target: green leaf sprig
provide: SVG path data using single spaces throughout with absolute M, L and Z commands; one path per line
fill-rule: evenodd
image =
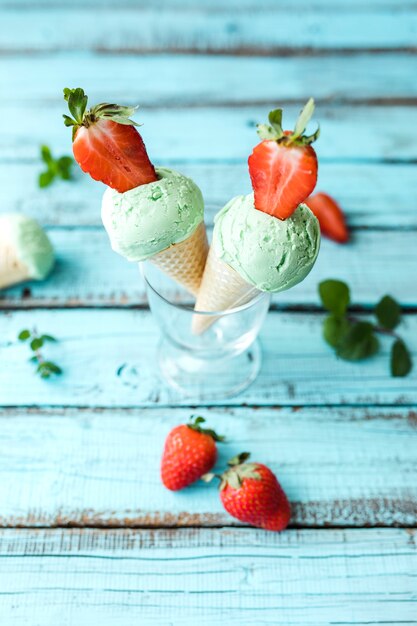
M 72 157 L 68 156 L 62 156 L 58 158 L 54 158 L 49 147 L 43 144 L 40 149 L 40 155 L 42 160 L 46 166 L 45 170 L 39 174 L 38 182 L 40 188 L 44 188 L 52 184 L 52 183 L 56 178 L 60 178 L 64 180 L 72 180 L 71 171 L 74 161 Z
M 335 351 L 338 356 L 345 360 L 354 361 L 367 358 L 377 353 L 380 346 L 378 334 L 388 335 L 394 338 L 391 350 L 390 365 L 392 377 L 403 377 L 408 375 L 412 368 L 412 360 L 411 355 L 404 341 L 394 330 L 401 321 L 401 309 L 399 304 L 389 295 L 384 296 L 375 307 L 374 312 L 377 320 L 377 324 L 361 320 L 349 314 L 348 308 L 350 303 L 350 290 L 347 284 L 338 280 L 331 279 L 320 282 L 318 289 L 322 304 L 329 314 L 325 319 L 323 325 L 323 335 L 325 340 Z
M 50 378 L 53 375 L 59 375 L 62 373 L 62 369 L 55 363 L 51 361 L 45 360 L 41 352 L 41 350 L 46 342 L 55 342 L 57 341 L 53 336 L 46 334 L 39 335 L 36 330 L 23 329 L 18 335 L 18 339 L 23 342 L 29 342 L 29 346 L 33 354 L 28 360 L 36 365 L 36 372 L 41 378 L 46 379 Z

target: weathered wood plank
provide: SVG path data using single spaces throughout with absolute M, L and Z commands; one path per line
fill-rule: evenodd
M 346 211 L 350 225 L 357 227 L 400 228 L 417 226 L 417 181 L 415 164 L 371 164 L 331 163 L 325 162 L 320 165 L 317 189 L 325 190 L 336 197 Z M 23 212 L 33 216 L 46 225 L 61 225 L 82 226 L 101 225 L 100 208 L 103 186 L 76 170 L 76 183 L 55 182 L 49 189 L 40 190 L 37 181 L 42 164 L 37 162 L 2 162 L 0 169 L 0 212 Z M 220 163 L 200 164 L 182 164 L 175 167 L 185 174 L 192 177 L 201 188 L 205 199 L 207 224 L 211 222 L 216 212 L 233 196 L 251 192 L 251 187 L 246 162 L 235 164 Z
M 31 405 L 78 406 L 188 406 L 198 404 L 198 397 L 186 399 L 168 388 L 159 378 L 155 361 L 155 350 L 160 334 L 149 311 L 117 310 L 80 310 L 47 311 L 37 310 L 4 314 L 0 319 L 0 344 L 2 363 L 7 364 L 0 369 L 0 406 Z M 390 378 L 388 358 L 389 341 L 382 341 L 382 354 L 364 363 L 339 362 L 321 338 L 321 315 L 271 313 L 267 318 L 261 334 L 264 352 L 263 368 L 256 382 L 244 394 L 220 404 L 246 403 L 259 405 L 364 404 L 417 404 L 416 368 L 408 378 Z M 62 340 L 60 344 L 48 346 L 48 354 L 62 365 L 65 373 L 59 379 L 47 382 L 37 378 L 33 373 L 32 366 L 26 362 L 28 347 L 17 342 L 16 337 L 21 328 L 34 325 L 42 332 L 49 332 Z M 417 361 L 417 315 L 409 315 L 401 332 Z
M 211 105 L 215 106 L 270 102 L 306 101 L 313 94 L 316 101 L 389 103 L 405 101 L 413 102 L 417 97 L 417 84 L 412 80 L 416 65 L 416 58 L 409 54 L 361 54 L 354 58 L 347 56 L 266 57 L 195 55 L 174 56 L 170 55 L 124 56 L 114 55 L 92 56 L 89 52 L 26 57 L 19 55 L 2 61 L 7 70 L 2 82 L 5 93 L 13 93 L 13 104 L 25 102 L 32 108 L 34 104 L 49 107 L 52 101 L 60 104 L 64 77 L 67 85 L 81 85 L 99 101 L 136 102 L 142 107 L 203 106 Z M 108 86 L 108 76 L 113 78 Z M 95 72 L 90 71 L 93 63 Z
M 100 10 L 87 4 L 76 6 L 61 3 L 57 6 L 36 6 L 27 3 L 24 11 L 9 5 L 2 10 L 2 29 L 0 37 L 0 51 L 5 52 L 28 51 L 53 51 L 89 49 L 99 51 L 138 51 L 142 52 L 176 50 L 187 51 L 192 50 L 217 52 L 243 50 L 257 53 L 286 51 L 295 48 L 344 49 L 379 48 L 385 49 L 415 47 L 416 11 L 392 10 L 392 4 L 388 7 L 366 6 L 354 7 L 339 12 L 336 6 L 319 11 L 313 6 L 304 2 L 302 7 L 287 1 L 282 7 L 278 2 L 262 12 L 253 2 L 250 8 L 232 6 L 228 9 L 218 5 L 207 10 L 207 5 L 177 6 L 172 9 L 166 4 L 164 10 L 153 5 L 118 8 L 103 6 Z M 275 27 L 265 28 L 265 19 Z
M 299 11 L 307 7 L 313 8 L 320 12 L 331 12 L 352 13 L 352 10 L 364 9 L 363 0 L 339 0 L 336 5 L 332 0 L 292 0 L 281 2 L 278 8 L 275 0 L 229 0 L 225 9 L 224 0 L 198 0 L 198 4 L 193 0 L 153 0 L 152 9 L 187 10 L 196 11 L 225 10 L 231 13 L 235 8 L 249 10 L 261 10 L 265 11 L 279 8 L 290 12 Z M 385 13 L 391 13 L 415 10 L 415 0 L 402 0 L 401 5 L 395 0 L 368 0 L 365 9 Z M 75 8 L 114 8 L 113 0 L 74 0 L 71 6 Z M 30 0 L 0 0 L 0 8 L 26 10 L 30 4 Z M 121 0 L 118 4 L 118 9 L 122 11 L 127 8 L 149 8 L 149 0 Z M 58 8 L 62 7 L 62 0 L 42 0 L 36 4 L 41 10 L 51 7 Z
M 5 308 L 21 308 L 70 306 L 74 307 L 143 305 L 147 302 L 143 279 L 139 274 L 137 264 L 128 262 L 112 251 L 104 228 L 91 229 L 52 228 L 49 232 L 57 253 L 57 264 L 53 273 L 47 281 L 26 283 L 0 292 L 0 307 Z M 415 273 L 417 262 L 416 232 L 377 232 L 364 230 L 353 233 L 353 243 L 346 246 L 340 246 L 327 240 L 323 240 L 319 257 L 312 272 L 301 284 L 290 290 L 273 296 L 273 303 L 278 306 L 319 306 L 317 286 L 320 281 L 332 277 L 344 279 L 351 285 L 355 304 L 361 306 L 373 306 L 388 291 L 405 306 L 417 307 L 417 295 Z M 172 283 L 172 298 L 177 295 L 176 285 Z M 366 272 L 363 264 L 366 258 Z
M 164 438 L 171 428 L 187 419 L 188 413 L 184 409 L 110 410 L 0 410 L 0 512 L 0 526 L 37 526 L 152 527 L 233 525 L 240 524 L 223 511 L 218 498 L 217 485 L 196 484 L 184 492 L 173 494 L 163 487 L 159 478 L 159 464 Z M 226 436 L 226 442 L 219 446 L 218 471 L 222 471 L 228 459 L 244 450 L 250 450 L 253 458 L 269 465 L 277 474 L 291 501 L 293 510 L 292 527 L 417 525 L 417 459 L 415 453 L 417 442 L 417 412 L 407 409 L 258 409 L 245 408 L 208 410 L 201 408 L 192 410 L 206 416 L 210 425 Z
M 5 622 L 20 626 L 54 626 L 58 621 L 61 626 L 122 623 L 127 626 L 140 622 L 141 626 L 158 624 L 211 626 L 227 619 L 228 624 L 250 626 L 254 624 L 293 625 L 367 624 L 380 623 L 397 625 L 415 623 L 416 602 L 415 589 L 416 550 L 414 530 L 330 530 L 290 531 L 280 534 L 242 529 L 209 531 L 201 529 L 171 531 L 68 531 L 1 531 L 0 581 L 2 592 L 0 596 L 1 613 Z
M 258 139 L 255 130 L 255 123 L 266 120 L 269 110 L 277 104 L 273 102 L 269 105 L 192 109 L 185 108 L 145 109 L 136 118 L 145 125 L 140 129 L 151 157 L 157 164 L 160 159 L 180 163 L 198 161 L 234 161 L 245 162 Z M 417 158 L 417 147 L 410 129 L 417 125 L 417 107 L 364 107 L 330 106 L 322 105 L 317 110 L 317 118 L 320 122 L 322 131 L 317 147 L 318 159 L 342 161 L 354 159 L 363 162 L 370 160 L 405 160 Z M 70 131 L 63 126 L 62 115 L 66 105 L 62 100 L 62 104 L 51 103 L 50 107 L 32 107 L 30 115 L 25 115 L 27 107 L 8 104 L 1 106 L 0 111 L 2 118 L 7 120 L 0 136 L 0 151 L 3 160 L 22 158 L 38 158 L 40 144 L 47 143 L 58 153 L 70 152 Z M 291 105 L 286 108 L 286 118 L 292 124 L 299 112 L 300 106 Z M 201 126 L 204 119 L 204 138 L 198 130 Z

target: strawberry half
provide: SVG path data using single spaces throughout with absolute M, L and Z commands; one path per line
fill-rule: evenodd
M 95 106 L 86 111 L 88 98 L 80 87 L 76 89 L 64 89 L 64 96 L 73 118 L 63 114 L 65 126 L 73 126 L 73 151 L 75 159 L 83 171 L 89 174 L 94 180 L 98 180 L 120 192 L 124 192 L 135 187 L 158 180 L 155 169 L 149 159 L 143 140 L 134 126 L 138 125 L 129 117 L 135 113 L 136 107 L 127 107 L 114 104 L 103 103 Z
M 229 469 L 221 476 L 220 497 L 224 507 L 232 516 L 245 523 L 271 531 L 281 531 L 285 529 L 290 521 L 291 513 L 290 505 L 286 496 L 276 477 L 270 469 L 261 463 L 246 463 L 250 453 L 243 453 L 229 461 Z
M 282 109 L 277 109 L 270 112 L 269 119 L 270 125 L 258 125 L 258 134 L 264 140 L 255 147 L 248 160 L 249 171 L 254 192 L 255 208 L 283 220 L 288 219 L 297 208 L 313 191 L 317 181 L 318 164 L 316 154 L 311 145 L 319 136 L 319 127 L 313 135 L 308 136 L 304 135 L 305 129 L 314 111 L 314 100 L 310 99 L 300 114 L 293 131 L 282 131 Z
M 306 203 L 319 221 L 322 234 L 339 243 L 346 243 L 349 239 L 349 233 L 344 214 L 340 206 L 332 197 L 325 193 L 319 192 L 308 198 Z
M 177 491 L 196 481 L 213 468 L 217 458 L 216 441 L 223 441 L 225 437 L 219 436 L 214 430 L 202 428 L 205 419 L 201 417 L 191 418 L 190 423 L 177 426 L 169 433 L 165 442 L 161 465 L 161 478 L 164 485 L 168 490 Z

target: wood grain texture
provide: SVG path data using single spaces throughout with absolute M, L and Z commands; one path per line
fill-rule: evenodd
M 135 263 L 130 263 L 112 251 L 106 233 L 102 227 L 80 229 L 54 228 L 48 231 L 57 253 L 57 265 L 50 278 L 43 282 L 32 281 L 0 292 L 0 307 L 7 308 L 60 307 L 87 307 L 96 306 L 105 307 L 146 305 L 147 301 L 144 282 Z M 279 307 L 319 307 L 317 288 L 320 281 L 332 277 L 345 280 L 351 285 L 353 302 L 356 306 L 373 307 L 382 296 L 388 292 L 406 307 L 417 307 L 417 297 L 415 271 L 417 259 L 416 232 L 376 232 L 364 230 L 354 232 L 351 244 L 342 246 L 323 239 L 317 262 L 309 276 L 300 284 L 292 289 L 273 296 L 273 305 Z M 177 283 L 172 282 L 172 299 L 178 295 Z M 388 238 L 390 245 L 385 245 Z
M 198 162 L 244 163 L 258 140 L 255 127 L 256 123 L 265 121 L 270 110 L 277 104 L 275 100 L 268 105 L 191 109 L 183 108 L 145 109 L 136 116 L 138 121 L 145 123 L 141 130 L 151 158 L 156 164 L 161 160 L 178 164 Z M 317 109 L 316 118 L 321 123 L 321 135 L 316 147 L 318 156 L 322 163 L 329 161 L 353 161 L 361 163 L 369 161 L 400 161 L 417 159 L 417 146 L 410 129 L 417 125 L 417 107 L 394 106 L 387 111 L 386 107 L 350 106 L 334 106 L 322 105 Z M 30 115 L 26 115 L 27 105 L 5 104 L 0 107 L 0 116 L 7 121 L 0 136 L 0 152 L 2 160 L 39 159 L 39 146 L 46 142 L 59 154 L 71 152 L 71 132 L 63 126 L 62 114 L 66 108 L 63 100 L 61 105 L 53 101 L 49 107 L 33 105 Z M 285 106 L 285 124 L 292 126 L 300 110 L 300 105 Z M 204 119 L 204 138 L 196 130 L 201 128 Z M 92 102 L 96 98 L 91 92 Z
M 320 164 L 317 190 L 325 190 L 337 198 L 346 213 L 350 225 L 356 228 L 417 228 L 417 180 L 415 164 L 326 163 Z M 45 225 L 101 226 L 100 209 L 103 186 L 93 181 L 78 169 L 74 169 L 75 183 L 56 182 L 47 189 L 39 189 L 37 180 L 42 167 L 40 159 L 32 162 L 2 162 L 0 169 L 0 212 L 23 212 L 34 217 Z M 247 165 L 243 162 L 235 164 L 219 163 L 174 165 L 174 167 L 194 179 L 204 194 L 207 223 L 211 223 L 216 212 L 235 195 L 250 193 L 251 189 Z M 171 166 L 170 162 L 163 161 L 162 165 Z
M 13 102 L 27 103 L 32 108 L 34 104 L 49 107 L 52 102 L 62 103 L 62 85 L 81 85 L 97 101 L 136 102 L 142 107 L 164 107 L 179 106 L 196 107 L 229 105 L 234 106 L 244 103 L 286 103 L 290 101 L 305 102 L 312 94 L 317 102 L 323 101 L 360 103 L 365 101 L 387 104 L 403 101 L 413 103 L 417 97 L 417 85 L 412 79 L 416 63 L 415 57 L 404 53 L 359 54 L 355 57 L 345 56 L 268 57 L 195 55 L 127 55 L 122 58 L 113 54 L 95 56 L 88 52 L 71 53 L 56 55 L 13 56 L 1 62 L 7 70 L 2 81 L 5 93 L 13 93 Z M 111 85 L 107 82 L 111 75 Z
M 0 51 L 10 53 L 23 51 L 32 52 L 88 49 L 101 52 L 134 50 L 140 52 L 165 51 L 189 51 L 234 52 L 242 50 L 260 54 L 267 52 L 286 52 L 293 49 L 388 49 L 415 47 L 416 11 L 393 10 L 393 1 L 379 9 L 377 5 L 353 7 L 339 12 L 330 2 L 320 11 L 305 2 L 301 4 L 287 2 L 282 5 L 268 3 L 267 11 L 253 2 L 249 8 L 232 3 L 229 7 L 219 6 L 177 4 L 172 8 L 166 3 L 164 9 L 149 4 L 145 6 L 101 7 L 99 11 L 89 4 L 74 6 L 62 2 L 58 5 L 34 7 L 27 3 L 24 11 L 9 4 L 2 11 L 2 28 L 0 40 Z M 265 19 L 276 27 L 265 28 Z
M 188 420 L 189 411 L 183 409 L 111 410 L 0 410 L 0 526 L 39 526 L 150 527 L 239 525 L 221 508 L 216 485 L 196 484 L 180 493 L 168 492 L 159 480 L 159 467 L 164 439 L 171 428 Z M 291 525 L 299 527 L 417 525 L 417 412 L 407 409 L 306 408 L 299 410 L 270 408 L 198 409 L 192 410 L 206 417 L 210 426 L 226 436 L 226 443 L 219 445 L 218 472 L 222 471 L 228 459 L 244 450 L 251 450 L 253 460 L 264 462 L 276 473 L 292 504 L 293 514 Z
M 280 534 L 242 529 L 207 531 L 200 529 L 176 531 L 5 531 L 1 532 L 0 577 L 1 590 L 0 601 L 2 619 L 17 626 L 70 626 L 86 626 L 94 623 L 151 626 L 156 624 L 212 626 L 226 619 L 230 625 L 251 626 L 255 623 L 275 626 L 349 624 L 415 624 L 416 601 L 415 588 L 416 552 L 414 530 L 332 530 L 290 531 Z
M 155 361 L 155 351 L 159 338 L 159 331 L 149 311 L 117 310 L 77 310 L 47 311 L 37 310 L 4 314 L 0 320 L 0 345 L 2 362 L 8 365 L 0 369 L 0 406 L 28 405 L 133 407 L 148 406 L 190 406 L 198 403 L 198 396 L 184 399 L 160 381 Z M 390 341 L 382 341 L 382 353 L 366 362 L 358 363 L 338 361 L 321 336 L 321 315 L 271 313 L 267 318 L 261 334 L 263 346 L 263 367 L 256 382 L 243 394 L 222 404 L 290 405 L 333 404 L 413 404 L 417 402 L 416 370 L 406 379 L 390 378 L 388 356 Z M 48 355 L 63 367 L 64 375 L 56 380 L 46 382 L 34 376 L 31 365 L 26 362 L 28 347 L 17 342 L 16 337 L 20 329 L 34 325 L 42 332 L 47 332 L 61 339 L 60 344 L 48 346 Z M 417 315 L 408 315 L 401 332 L 416 360 Z

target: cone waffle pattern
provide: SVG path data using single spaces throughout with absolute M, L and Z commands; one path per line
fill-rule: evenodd
M 211 246 L 195 307 L 196 311 L 224 311 L 236 307 L 241 306 L 246 303 L 259 293 L 258 289 L 244 280 L 235 270 L 221 260 L 214 251 L 214 247 Z M 195 315 L 193 318 L 192 329 L 194 334 L 202 334 L 216 321 L 216 317 L 202 316 Z
M 208 244 L 205 226 L 204 222 L 201 222 L 192 235 L 182 242 L 173 245 L 149 259 L 152 263 L 195 296 L 198 294 L 203 274 L 208 252 Z

